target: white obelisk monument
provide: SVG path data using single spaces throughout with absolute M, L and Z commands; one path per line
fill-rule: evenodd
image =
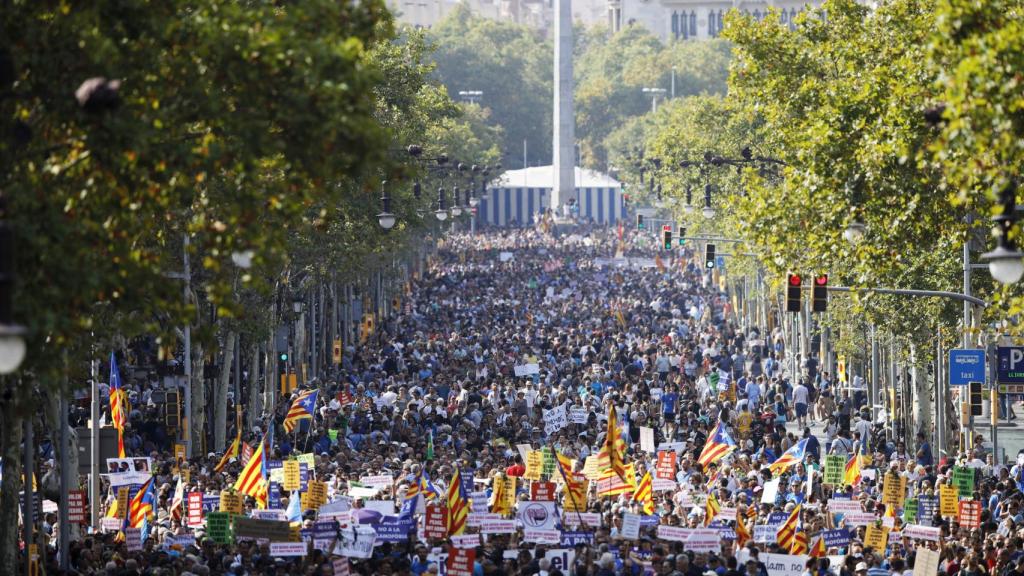
M 575 196 L 575 127 L 573 93 L 574 80 L 573 75 L 573 29 L 571 0 L 555 0 L 556 8 L 554 17 L 554 90 L 553 137 L 553 179 L 550 206 L 557 216 L 563 216 L 562 206 Z

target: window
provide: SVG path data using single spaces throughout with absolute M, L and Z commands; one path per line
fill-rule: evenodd
M 679 16 L 677 11 L 673 11 L 671 19 L 671 26 L 672 32 L 674 39 L 678 40 L 680 35 L 679 24 Z
M 692 11 L 689 18 L 689 28 L 691 37 L 697 38 L 697 18 L 696 11 Z
M 790 16 L 789 17 L 789 26 L 790 30 L 795 30 L 795 19 L 797 15 L 795 8 L 791 8 L 789 12 Z
M 753 12 L 753 18 L 758 21 L 762 20 L 761 19 L 761 15 L 759 10 L 755 9 Z

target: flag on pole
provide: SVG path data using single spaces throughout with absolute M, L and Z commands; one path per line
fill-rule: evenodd
M 118 458 L 125 458 L 123 435 L 124 426 L 127 420 L 127 401 L 126 394 L 124 390 L 116 359 L 115 353 L 111 352 L 110 356 L 109 399 L 111 420 L 118 433 Z
M 737 513 L 735 532 L 737 537 L 736 541 L 738 547 L 742 548 L 752 537 L 751 531 L 748 525 L 748 521 L 745 514 L 741 513 Z
M 785 550 L 790 550 L 793 546 L 796 539 L 796 534 L 800 526 L 800 519 L 801 505 L 798 504 L 783 523 L 779 527 L 776 532 L 777 541 L 780 547 Z
M 184 492 L 184 484 L 182 476 L 179 474 L 175 490 L 170 507 L 171 518 L 180 520 L 183 516 Z
M 214 469 L 215 473 L 219 473 L 228 463 L 233 458 L 240 458 L 241 452 L 240 446 L 241 444 L 242 418 L 241 405 L 236 405 L 236 436 L 232 443 L 228 448 L 220 461 Z
M 858 451 L 853 455 L 851 457 L 846 464 L 844 472 L 844 484 L 846 485 L 855 486 L 860 483 L 861 479 L 860 456 L 859 448 Z
M 804 459 L 806 455 L 806 448 L 808 443 L 808 439 L 802 439 L 790 448 L 771 464 L 768 466 L 773 476 L 780 475 L 791 467 Z
M 291 406 L 284 420 L 283 425 L 286 432 L 291 433 L 301 420 L 312 420 L 318 395 L 318 390 L 306 390 L 299 392 L 293 401 Z
M 428 439 L 426 449 L 426 454 L 425 456 L 428 461 L 432 461 L 434 458 L 434 450 L 433 433 L 433 429 L 428 432 Z
M 713 491 L 708 496 L 705 506 L 705 526 L 708 526 L 721 510 L 721 506 Z
M 645 472 L 635 491 L 633 499 L 641 504 L 644 514 L 649 515 L 653 515 L 655 510 L 653 500 L 653 480 L 649 470 Z
M 823 558 L 827 556 L 827 549 L 825 545 L 824 540 L 822 535 L 818 535 L 815 539 L 813 544 L 810 548 L 810 556 L 817 558 Z
M 790 550 L 790 554 L 795 555 L 805 555 L 808 551 L 808 538 L 805 532 L 802 530 L 798 530 L 794 538 L 792 546 Z
M 626 447 L 620 431 L 615 408 L 613 404 L 609 404 L 606 433 L 603 445 L 599 453 L 599 460 L 602 465 L 601 470 L 611 470 L 624 482 L 629 484 L 633 483 L 626 476 L 624 457 Z
M 705 470 L 713 463 L 723 458 L 735 450 L 737 446 L 735 442 L 728 433 L 725 428 L 724 424 L 720 421 L 716 427 L 714 433 L 710 435 L 697 461 L 703 466 Z
M 253 448 L 246 442 L 242 442 L 240 452 L 240 457 L 243 468 L 245 465 L 251 458 L 253 454 Z
M 254 498 L 260 509 L 266 509 L 268 500 L 268 484 L 266 470 L 266 435 L 258 445 L 253 454 L 239 475 L 233 487 L 237 491 Z
M 469 502 L 462 483 L 459 471 L 457 467 L 448 488 L 447 497 L 448 519 L 448 536 L 460 535 L 464 533 L 466 527 L 469 510 Z

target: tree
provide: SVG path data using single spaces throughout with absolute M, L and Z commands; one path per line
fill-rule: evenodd
M 345 200 L 344 189 L 328 184 L 372 169 L 384 161 L 388 135 L 374 117 L 374 89 L 382 80 L 376 68 L 366 65 L 366 51 L 390 36 L 390 20 L 381 2 L 351 4 L 314 0 L 284 8 L 269 0 L 244 3 L 216 0 L 202 2 L 126 0 L 112 7 L 102 3 L 72 8 L 61 2 L 9 2 L 0 16 L 0 113 L 8 138 L 0 139 L 0 186 L 10 206 L 6 214 L 18 238 L 16 318 L 29 327 L 29 352 L 20 375 L 3 380 L 3 427 L 0 447 L 6 468 L 18 470 L 21 422 L 45 396 L 66 393 L 64 373 L 78 386 L 85 379 L 84 360 L 111 348 L 114 339 L 149 333 L 169 337 L 172 328 L 194 317 L 196 304 L 210 305 L 223 317 L 238 313 L 233 286 L 260 280 L 238 272 L 230 263 L 234 251 L 253 250 L 257 266 L 280 257 L 286 244 L 288 225 L 303 217 L 314 198 L 332 204 Z M 6 474 L 0 487 L 0 572 L 16 572 L 16 508 L 20 474 Z M 167 280 L 164 273 L 180 269 L 181 237 L 190 233 L 197 261 L 196 283 L 205 295 L 185 306 L 179 285 Z M 74 94 L 85 79 L 99 77 L 120 80 L 120 86 L 96 82 L 99 92 Z
M 503 127 L 504 133 L 501 149 L 512 158 L 519 158 L 525 140 L 528 150 L 529 162 L 534 165 L 551 162 L 552 107 L 553 93 L 552 45 L 539 32 L 520 25 L 473 16 L 468 7 L 459 5 L 448 17 L 429 32 L 429 40 L 435 47 L 436 74 L 450 95 L 457 95 L 459 91 L 476 90 L 484 91 L 480 105 L 490 111 L 490 124 Z

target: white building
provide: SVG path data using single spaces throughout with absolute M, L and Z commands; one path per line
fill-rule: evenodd
M 532 224 L 536 215 L 549 208 L 553 177 L 553 167 L 549 165 L 508 171 L 489 185 L 487 193 L 481 197 L 477 209 L 477 225 L 516 226 Z M 614 224 L 625 216 L 623 204 L 621 183 L 609 176 L 593 170 L 575 167 L 575 197 L 578 208 L 578 217 L 583 220 L 590 219 L 603 224 Z
M 794 17 L 809 6 L 817 6 L 821 3 L 799 0 L 741 1 L 687 0 L 607 0 L 607 26 L 614 32 L 633 23 L 641 25 L 663 41 L 715 38 L 719 36 L 724 26 L 724 16 L 731 9 L 735 9 L 759 19 L 766 17 L 770 8 L 778 9 L 781 23 L 792 26 Z

